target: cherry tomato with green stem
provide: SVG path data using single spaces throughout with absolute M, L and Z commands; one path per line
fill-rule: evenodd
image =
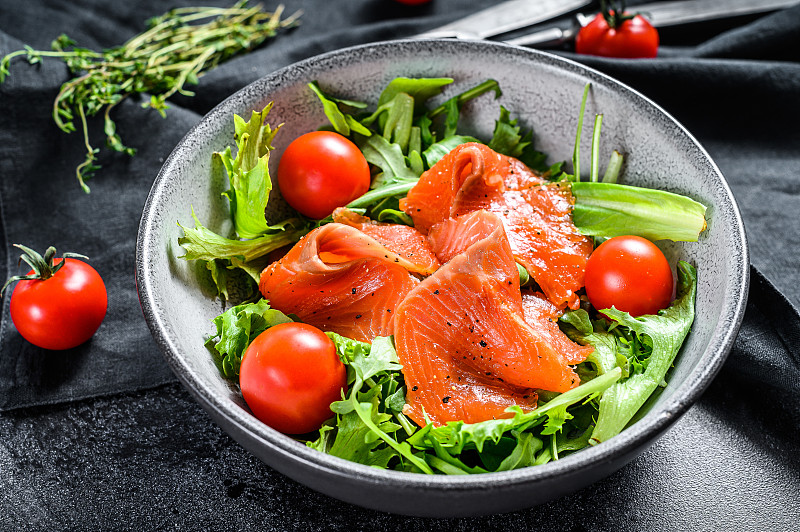
M 340 134 L 329 131 L 316 131 L 302 135 L 290 143 L 281 157 L 278 168 L 278 184 L 283 197 L 289 205 L 302 214 L 313 219 L 321 219 L 331 214 L 335 208 L 344 206 L 368 191 L 371 179 L 369 166 L 364 156 L 354 143 Z
M 82 255 L 65 252 L 61 258 L 55 258 L 56 251 L 54 247 L 49 247 L 43 256 L 25 246 L 14 244 L 26 253 L 20 257 L 33 268 L 26 275 L 11 277 L 3 287 L 3 291 L 13 282 L 18 281 L 11 296 L 10 313 L 13 322 L 19 333 L 29 342 L 45 349 L 56 350 L 70 349 L 85 342 L 94 335 L 104 319 L 107 309 L 107 291 L 102 278 L 94 268 L 77 258 L 87 258 Z
M 618 236 L 601 243 L 593 252 L 588 259 L 585 272 L 585 289 L 590 302 L 598 310 L 615 308 L 635 316 L 654 314 L 668 306 L 672 298 L 674 283 L 672 270 L 665 256 L 657 246 L 648 240 L 637 236 Z
M 575 41 L 576 52 L 581 54 L 619 58 L 652 58 L 657 56 L 659 41 L 658 31 L 641 15 L 625 13 L 624 4 L 618 9 L 610 9 L 604 5 L 602 12 L 597 14 L 589 23 L 580 29 Z
M 329 404 L 342 398 L 342 391 L 347 389 L 346 367 L 339 359 L 334 342 L 318 328 L 302 323 L 284 323 L 272 327 L 263 332 L 248 346 L 241 361 L 239 378 L 241 391 L 244 399 L 256 418 L 275 429 L 286 434 L 304 434 L 319 429 L 323 422 L 334 416 Z

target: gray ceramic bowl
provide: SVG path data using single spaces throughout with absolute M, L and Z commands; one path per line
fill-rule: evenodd
M 136 275 L 141 303 L 149 327 L 174 372 L 216 422 L 238 442 L 276 470 L 323 493 L 356 504 L 397 513 L 432 516 L 457 516 L 504 512 L 529 507 L 579 489 L 617 470 L 644 450 L 665 431 L 697 400 L 724 362 L 742 320 L 748 285 L 748 254 L 743 225 L 734 199 L 719 169 L 693 137 L 671 117 L 647 98 L 609 77 L 570 61 L 532 50 L 491 43 L 430 40 L 385 42 L 332 52 L 289 66 L 252 83 L 217 106 L 175 148 L 155 181 L 143 212 L 138 238 Z M 219 194 L 223 185 L 211 166 L 211 154 L 232 143 L 234 112 L 244 116 L 274 100 L 270 124 L 285 123 L 276 140 L 271 163 L 276 163 L 290 140 L 327 122 L 319 104 L 305 84 L 315 79 L 341 97 L 374 102 L 387 82 L 399 75 L 455 78 L 442 99 L 488 78 L 498 79 L 504 95 L 498 102 L 487 94 L 464 107 L 462 124 L 466 132 L 489 138 L 501 103 L 535 131 L 537 146 L 554 160 L 570 160 L 581 93 L 587 81 L 593 83 L 586 114 L 604 113 L 601 161 L 607 161 L 613 148 L 627 154 L 623 182 L 686 194 L 708 206 L 708 229 L 697 243 L 667 245 L 667 254 L 693 262 L 699 270 L 696 322 L 676 362 L 667 387 L 647 405 L 648 412 L 618 436 L 605 443 L 542 466 L 493 474 L 447 477 L 378 470 L 316 452 L 266 426 L 250 414 L 237 391 L 221 377 L 202 342 L 213 329 L 209 320 L 221 311 L 221 304 L 210 297 L 194 266 L 178 257 L 183 253 L 176 241 L 182 233 L 175 221 L 191 227 L 190 206 L 208 227 L 226 230 L 226 206 Z M 582 152 L 589 154 L 589 124 Z

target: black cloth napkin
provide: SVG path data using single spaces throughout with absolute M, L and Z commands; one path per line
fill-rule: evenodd
M 414 8 L 386 0 L 285 0 L 287 13 L 303 9 L 302 25 L 249 54 L 233 60 L 202 77 L 195 98 L 174 98 L 166 120 L 128 100 L 114 115 L 124 140 L 139 150 L 135 157 L 104 154 L 89 196 L 80 190 L 72 172 L 83 156 L 82 138 L 60 132 L 49 117 L 52 101 L 68 74 L 63 64 L 46 60 L 43 65 L 12 64 L 10 77 L 0 88 L 0 277 L 18 273 L 16 242 L 43 251 L 48 245 L 88 255 L 109 288 L 109 314 L 89 343 L 65 352 L 44 352 L 21 339 L 10 321 L 7 296 L 3 298 L 0 334 L 0 522 L 10 529 L 108 529 L 121 522 L 148 528 L 239 529 L 260 526 L 269 530 L 397 529 L 468 530 L 475 526 L 574 529 L 653 529 L 665 523 L 691 529 L 723 529 L 742 522 L 757 529 L 791 529 L 800 513 L 800 445 L 796 436 L 800 427 L 800 273 L 793 245 L 800 234 L 800 104 L 800 6 L 763 17 L 738 18 L 724 23 L 693 25 L 663 32 L 659 59 L 635 61 L 580 57 L 565 49 L 556 52 L 613 75 L 659 103 L 701 141 L 724 173 L 742 210 L 752 254 L 752 279 L 746 315 L 728 362 L 701 401 L 653 448 L 620 472 L 578 493 L 530 511 L 470 521 L 403 520 L 339 503 L 287 480 L 253 458 L 214 425 L 173 378 L 150 336 L 138 304 L 133 273 L 135 239 L 141 208 L 162 161 L 189 128 L 222 99 L 258 77 L 305 57 L 344 46 L 416 34 L 497 2 L 438 0 Z M 0 2 L 0 56 L 27 44 L 43 50 L 61 32 L 96 50 L 119 44 L 141 30 L 145 19 L 191 1 L 150 0 L 134 2 L 32 0 L 22 3 Z M 103 124 L 93 121 L 98 145 Z

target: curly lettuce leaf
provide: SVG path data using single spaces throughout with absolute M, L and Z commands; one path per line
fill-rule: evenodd
M 231 188 L 222 194 L 230 200 L 230 210 L 236 233 L 240 238 L 251 239 L 268 230 L 269 226 L 266 220 L 265 211 L 272 185 L 268 167 L 269 153 L 273 148 L 271 143 L 281 126 L 274 129 L 265 121 L 273 105 L 271 101 L 261 112 L 253 111 L 250 120 L 246 121 L 238 115 L 234 115 L 235 139 L 237 146 L 237 155 L 232 158 L 230 146 L 224 152 L 214 152 L 213 157 L 220 159 L 227 172 Z
M 206 344 L 212 350 L 225 377 L 238 382 L 239 369 L 244 352 L 253 340 L 260 334 L 274 325 L 291 322 L 291 318 L 279 311 L 271 308 L 267 300 L 263 299 L 255 303 L 246 303 L 232 307 L 212 320 L 216 328 L 216 334 L 209 339 Z
M 566 422 L 565 408 L 594 398 L 605 391 L 621 377 L 621 370 L 616 368 L 564 393 L 558 395 L 548 402 L 529 412 L 524 412 L 518 407 L 512 407 L 508 410 L 515 413 L 514 418 L 491 420 L 470 424 L 462 422 L 451 422 L 439 427 L 434 427 L 425 433 L 419 432 L 409 438 L 408 442 L 420 449 L 432 448 L 435 441 L 454 455 L 459 455 L 466 447 L 474 447 L 479 453 L 488 442 L 498 443 L 503 435 L 513 430 L 520 431 L 545 423 L 548 427 L 548 432 L 555 433 Z
M 211 273 L 219 297 L 224 301 L 229 299 L 228 286 L 229 277 L 239 275 L 232 270 L 240 269 L 247 273 L 256 283 L 259 281 L 260 273 L 265 265 L 259 260 L 270 252 L 298 241 L 311 228 L 298 220 L 287 220 L 279 224 L 268 226 L 264 234 L 249 240 L 242 240 L 227 238 L 212 231 L 202 225 L 192 209 L 192 217 L 195 223 L 194 229 L 178 224 L 185 234 L 177 240 L 186 253 L 180 258 L 205 262 L 207 268 Z
M 546 155 L 534 149 L 532 131 L 522 132 L 522 128 L 518 125 L 518 119 L 510 119 L 510 112 L 501 105 L 499 118 L 496 120 L 493 135 L 488 144 L 490 148 L 499 153 L 519 159 L 530 168 L 544 173 L 550 168 L 546 163 Z
M 697 276 L 695 268 L 682 260 L 678 265 L 678 283 L 676 300 L 667 308 L 654 315 L 646 315 L 635 318 L 626 313 L 613 309 L 601 309 L 604 314 L 613 320 L 609 327 L 603 319 L 591 325 L 584 311 L 578 311 L 561 320 L 571 325 L 564 330 L 574 340 L 594 345 L 596 349 L 592 360 L 596 365 L 599 373 L 614 369 L 624 372 L 623 377 L 602 394 L 599 403 L 599 415 L 590 441 L 592 445 L 608 440 L 622 431 L 658 387 L 665 385 L 665 377 L 694 321 Z

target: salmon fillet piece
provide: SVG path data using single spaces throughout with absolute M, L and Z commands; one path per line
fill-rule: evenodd
M 426 424 L 426 418 L 436 425 L 459 420 L 469 423 L 514 416 L 504 410 L 518 404 L 524 411 L 536 408 L 536 389 L 564 392 L 578 385 L 579 379 L 562 354 L 551 346 L 546 336 L 526 322 L 519 284 L 519 275 L 509 241 L 499 217 L 484 210 L 449 222 L 468 229 L 478 227 L 484 232 L 493 225 L 495 229 L 476 242 L 470 233 L 462 232 L 463 244 L 451 244 L 452 249 L 465 248 L 408 293 L 396 310 L 395 341 L 407 387 L 405 412 L 418 424 Z M 457 238 L 458 230 L 451 233 Z
M 568 183 L 550 183 L 534 173 L 517 159 L 502 155 L 479 143 L 466 143 L 455 148 L 421 176 L 420 180 L 410 192 L 400 206 L 413 218 L 416 228 L 427 233 L 437 224 L 449 218 L 482 209 L 495 213 L 501 218 L 516 261 L 525 267 L 551 302 L 560 308 L 577 308 L 579 301 L 576 292 L 583 287 L 586 262 L 593 249 L 592 241 L 577 231 L 571 216 L 574 200 Z
M 402 257 L 414 266 L 410 271 L 424 276 L 431 275 L 440 265 L 439 261 L 434 253 L 424 234 L 413 227 L 400 224 L 381 223 L 343 207 L 334 210 L 333 215 L 334 222 L 345 224 L 356 228 L 379 242 L 391 251 Z
M 522 293 L 522 302 L 524 318 L 529 325 L 538 331 L 541 336 L 556 350 L 563 356 L 568 364 L 573 365 L 583 362 L 595 349 L 591 346 L 583 346 L 574 342 L 562 332 L 558 325 L 558 320 L 564 312 L 549 302 L 543 294 L 525 289 Z
M 404 258 L 390 251 L 376 240 L 353 227 L 336 222 L 318 228 L 305 235 L 286 255 L 263 270 L 260 277 L 259 289 L 271 306 L 287 314 L 294 314 L 304 322 L 360 341 L 371 342 L 375 337 L 393 335 L 396 306 L 419 281 L 408 271 L 416 266 Z

